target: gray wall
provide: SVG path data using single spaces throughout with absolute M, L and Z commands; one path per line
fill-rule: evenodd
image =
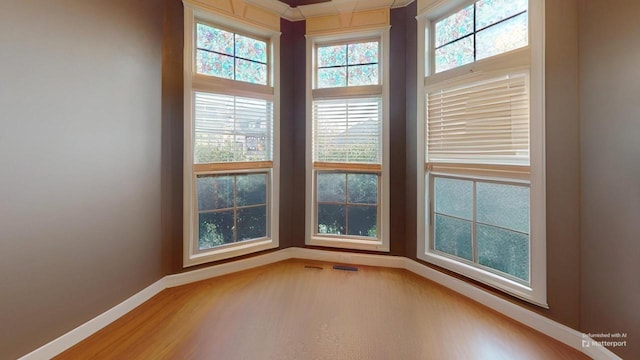
M 290 33 L 293 38 L 289 41 L 292 47 L 290 54 L 293 56 L 292 67 L 288 69 L 283 68 L 281 72 L 283 75 L 287 70 L 292 71 L 290 78 L 293 94 L 289 104 L 291 108 L 293 127 L 289 133 L 293 137 L 292 146 L 292 185 L 291 191 L 293 195 L 292 203 L 292 216 L 291 233 L 292 237 L 290 246 L 305 247 L 305 218 L 306 204 L 305 192 L 306 160 L 305 156 L 306 130 L 306 74 L 306 62 L 302 59 L 306 59 L 306 41 L 304 36 L 306 23 L 301 21 L 291 23 Z M 284 98 L 281 104 L 285 104 Z
M 417 86 L 418 82 L 417 73 L 417 22 L 415 18 L 417 14 L 417 0 L 406 7 L 405 14 L 405 42 L 406 46 L 405 57 L 405 105 L 406 109 L 405 140 L 405 235 L 405 256 L 413 259 L 417 259 L 417 191 L 417 130 Z
M 391 9 L 390 14 L 391 27 L 390 31 L 389 88 L 389 113 L 390 127 L 389 131 L 390 141 L 389 147 L 390 155 L 390 217 L 389 221 L 390 231 L 390 255 L 405 256 L 405 243 L 407 239 L 405 233 L 405 157 L 406 118 L 407 112 L 412 110 L 406 108 L 405 103 L 406 94 L 405 79 L 406 74 L 405 59 L 407 48 L 405 41 L 407 18 L 407 7 Z
M 583 331 L 593 333 L 605 333 L 628 332 L 627 346 L 613 350 L 626 359 L 640 359 L 640 134 L 640 2 L 635 0 L 595 1 L 580 0 L 580 31 L 581 161 L 582 199 L 581 290 L 581 326 Z
M 164 8 L 162 32 L 163 36 L 162 55 L 162 158 L 162 197 L 161 201 L 163 270 L 164 274 L 176 273 L 182 270 L 182 233 L 183 171 L 183 68 L 183 6 L 181 0 L 163 0 Z
M 282 190 L 280 192 L 280 206 L 279 245 L 283 248 L 290 247 L 292 243 L 292 239 L 293 193 L 283 189 L 292 189 L 293 185 L 293 146 L 294 138 L 293 134 L 294 124 L 294 119 L 292 101 L 294 94 L 294 89 L 293 85 L 295 73 L 292 70 L 294 65 L 293 46 L 296 36 L 294 32 L 294 23 L 281 18 L 280 58 L 281 64 L 280 89 L 280 146 L 281 150 L 280 155 L 280 185 Z
M 577 329 L 579 325 L 580 228 L 579 127 L 578 21 L 577 0 L 546 0 L 545 57 L 546 146 L 547 226 L 547 282 L 549 310 L 534 309 L 559 322 Z
M 161 88 L 162 8 L 157 1 L 136 1 L 122 0 L 100 1 L 70 0 L 44 1 L 2 0 L 0 6 L 0 180 L 0 358 L 7 359 L 23 355 L 91 319 L 162 277 L 161 220 Z

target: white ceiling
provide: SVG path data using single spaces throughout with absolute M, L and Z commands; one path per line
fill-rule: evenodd
M 311 17 L 333 15 L 348 12 L 359 11 L 383 8 L 395 8 L 407 6 L 415 0 L 334 0 L 313 4 L 292 7 L 285 3 L 277 0 L 246 0 L 246 2 L 265 8 L 280 14 L 281 17 L 291 21 L 299 21 Z

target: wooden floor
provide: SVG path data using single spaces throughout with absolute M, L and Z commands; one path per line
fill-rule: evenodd
M 359 266 L 357 272 L 332 269 L 332 264 L 298 260 L 290 260 L 259 268 L 165 290 L 111 325 L 60 355 L 57 359 L 368 359 L 585 359 L 585 355 L 447 289 L 404 270 Z

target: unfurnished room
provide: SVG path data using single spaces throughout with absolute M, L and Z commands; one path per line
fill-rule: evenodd
M 0 0 L 0 359 L 301 359 L 455 359 L 640 359 L 640 0 Z

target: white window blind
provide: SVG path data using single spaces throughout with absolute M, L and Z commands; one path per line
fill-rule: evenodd
M 195 92 L 195 144 L 194 159 L 195 163 L 231 162 L 238 161 L 265 161 L 272 160 L 273 138 L 273 105 L 272 101 L 209 93 Z
M 427 162 L 463 162 L 529 165 L 529 76 L 527 72 L 505 74 L 456 86 L 440 86 L 436 89 L 427 89 L 426 99 L 427 105 Z
M 313 101 L 313 159 L 317 162 L 365 163 L 380 164 L 382 157 L 381 150 L 382 112 L 382 98 L 358 98 L 323 100 Z

